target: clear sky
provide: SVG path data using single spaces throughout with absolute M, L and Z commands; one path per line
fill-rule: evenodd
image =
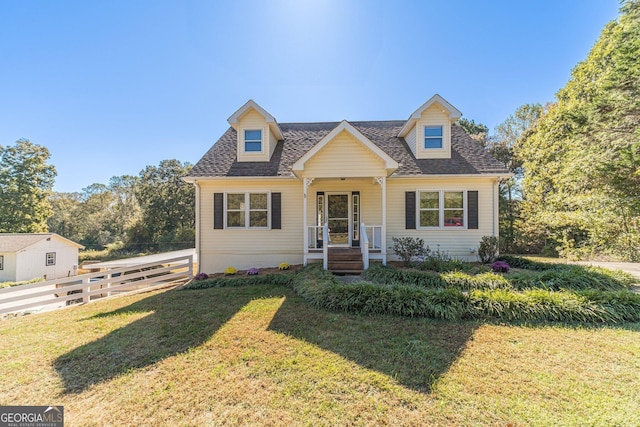
M 165 158 L 196 163 L 228 127 L 226 119 L 251 97 L 281 122 L 405 119 L 436 92 L 470 118 L 494 128 L 524 103 L 549 102 L 569 78 L 572 67 L 585 58 L 606 23 L 618 17 L 618 0 L 475 0 L 439 1 L 293 0 L 165 1 L 161 0 L 55 1 L 0 0 L 0 145 L 8 145 L 24 137 L 51 150 L 51 163 L 58 169 L 55 191 L 78 191 L 94 182 L 107 183 L 111 176 L 138 174 L 146 165 L 156 165 Z

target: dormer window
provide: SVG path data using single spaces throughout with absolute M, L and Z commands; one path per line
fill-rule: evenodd
M 443 126 L 424 126 L 424 149 L 443 149 Z
M 255 130 L 244 130 L 244 152 L 257 152 L 259 153 L 263 151 L 262 146 L 262 130 L 259 129 Z

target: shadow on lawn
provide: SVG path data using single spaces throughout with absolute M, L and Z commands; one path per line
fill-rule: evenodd
M 236 289 L 231 298 L 221 297 L 220 292 L 206 291 L 169 291 L 156 294 L 119 309 L 81 320 L 87 322 L 97 318 L 105 318 L 132 313 L 150 313 L 144 317 L 112 332 L 99 339 L 76 348 L 56 359 L 55 368 L 63 381 L 65 394 L 82 392 L 92 385 L 112 379 L 133 369 L 143 368 L 171 356 L 184 352 L 205 342 L 243 307 L 255 298 L 271 296 L 265 290 L 251 287 Z M 280 297 L 284 294 L 280 292 L 276 295 Z
M 162 292 L 116 310 L 80 320 L 90 326 L 93 319 L 138 313 L 150 313 L 144 317 L 109 333 L 97 340 L 78 347 L 59 357 L 55 362 L 55 368 L 63 381 L 65 394 L 82 392 L 92 385 L 107 381 L 132 370 L 144 368 L 166 358 L 186 351 L 207 341 L 240 310 L 254 299 L 286 296 L 285 301 L 272 318 L 268 329 L 301 339 L 342 356 L 367 369 L 371 369 L 394 378 L 403 386 L 426 393 L 437 379 L 448 370 L 479 325 L 473 322 L 450 322 L 383 316 L 363 316 L 319 310 L 310 306 L 289 288 L 269 286 L 248 286 L 235 288 Z
M 385 315 L 369 316 L 337 312 L 329 312 L 313 308 L 292 292 L 286 299 L 272 320 L 268 329 L 286 334 L 294 338 L 301 339 L 342 356 L 367 369 L 373 370 L 394 378 L 402 385 L 417 391 L 428 393 L 436 380 L 445 373 L 457 358 L 478 327 L 478 323 L 467 321 L 439 321 L 427 319 L 412 319 Z

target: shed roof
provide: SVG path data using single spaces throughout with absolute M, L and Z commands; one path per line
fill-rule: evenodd
M 10 253 L 17 252 L 48 238 L 54 237 L 70 245 L 79 248 L 84 248 L 84 246 L 63 237 L 55 233 L 0 233 L 0 252 Z

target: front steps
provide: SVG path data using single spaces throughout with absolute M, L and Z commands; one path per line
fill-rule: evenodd
M 330 248 L 328 250 L 328 270 L 335 274 L 343 274 L 358 275 L 363 272 L 364 266 L 360 248 Z

